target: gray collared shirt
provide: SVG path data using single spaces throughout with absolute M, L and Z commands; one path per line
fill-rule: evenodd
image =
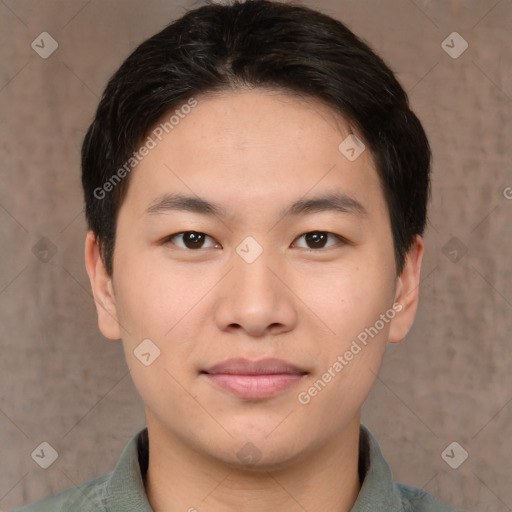
M 73 488 L 35 502 L 13 512 L 153 512 L 145 492 L 143 477 L 147 469 L 148 453 L 147 430 L 142 430 L 127 444 L 115 468 L 112 472 Z M 462 512 L 441 502 L 433 496 L 422 490 L 394 482 L 391 471 L 382 454 L 378 442 L 366 427 L 361 424 L 359 472 L 363 481 L 360 492 L 351 512 Z

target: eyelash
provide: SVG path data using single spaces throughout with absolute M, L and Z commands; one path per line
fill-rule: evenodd
M 317 252 L 334 247 L 340 244 L 343 245 L 350 243 L 346 239 L 339 235 L 326 231 L 317 231 L 311 231 L 304 233 L 295 239 L 294 242 L 299 239 L 307 235 L 312 234 L 323 234 L 333 238 L 337 239 L 338 244 L 332 244 L 326 247 L 316 248 L 301 247 L 301 249 L 312 252 Z M 171 240 L 182 235 L 189 234 L 193 233 L 199 235 L 203 235 L 209 239 L 214 240 L 213 238 L 209 236 L 202 232 L 192 231 L 184 231 L 186 232 L 181 232 L 170 235 L 164 238 L 162 242 L 164 244 L 168 244 L 177 245 Z M 198 251 L 206 248 L 202 247 L 197 249 L 193 249 L 186 247 L 182 247 L 178 246 L 179 248 L 190 251 Z

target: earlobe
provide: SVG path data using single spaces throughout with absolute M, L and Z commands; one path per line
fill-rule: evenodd
M 98 317 L 98 325 L 100 330 L 105 337 L 116 340 L 121 338 L 120 327 L 117 314 L 116 302 L 111 278 L 108 274 L 101 256 L 99 246 L 95 235 L 93 231 L 88 231 L 85 244 L 85 265 L 89 277 L 94 298 Z
M 398 343 L 406 336 L 413 324 L 417 309 L 419 300 L 419 292 L 421 265 L 424 252 L 424 243 L 422 238 L 418 234 L 414 242 L 407 254 L 404 268 L 398 279 L 397 288 L 395 298 L 395 303 L 400 304 L 401 308 L 391 323 L 388 338 L 389 342 Z

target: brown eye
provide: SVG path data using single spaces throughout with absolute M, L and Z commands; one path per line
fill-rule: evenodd
M 304 234 L 297 238 L 297 240 L 304 239 L 306 244 L 306 247 L 298 245 L 294 241 L 294 246 L 298 247 L 302 247 L 308 249 L 322 249 L 334 245 L 338 242 L 342 241 L 341 237 L 337 235 L 328 232 L 320 231 L 312 231 Z M 335 243 L 331 243 L 330 245 L 326 245 L 329 239 L 330 238 L 335 239 Z
M 190 231 L 179 233 L 169 236 L 165 242 L 169 242 L 181 248 L 194 250 L 195 249 L 199 249 L 207 247 L 217 247 L 219 246 L 212 238 L 205 234 L 200 232 Z M 210 245 L 204 245 L 207 240 L 211 241 Z

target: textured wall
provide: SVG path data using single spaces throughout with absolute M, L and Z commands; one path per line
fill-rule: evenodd
M 398 481 L 422 487 L 466 511 L 512 511 L 512 409 L 510 321 L 512 294 L 510 255 L 512 244 L 512 102 L 512 2 L 508 0 L 409 0 L 369 1 L 304 1 L 340 19 L 377 49 L 397 73 L 429 135 L 434 153 L 433 196 L 421 290 L 421 305 L 415 325 L 403 344 L 390 346 L 378 381 L 364 409 L 364 421 L 375 433 Z M 194 4 L 169 0 L 44 0 L 4 0 L 0 2 L 0 110 L 1 114 L 0 207 L 0 261 L 0 510 L 8 510 L 111 470 L 127 440 L 144 425 L 143 406 L 130 380 L 120 344 L 103 338 L 99 332 L 83 259 L 85 227 L 80 186 L 79 146 L 106 81 L 133 47 Z M 58 451 L 57 461 L 45 471 L 35 463 L 30 454 L 44 440 Z M 458 469 L 451 469 L 440 455 L 455 440 L 470 454 Z M 45 60 L 39 55 L 52 49 L 47 35 L 44 50 L 37 35 L 47 31 L 58 43 L 58 49 Z M 470 46 L 459 56 L 464 41 L 449 35 L 456 30 Z

